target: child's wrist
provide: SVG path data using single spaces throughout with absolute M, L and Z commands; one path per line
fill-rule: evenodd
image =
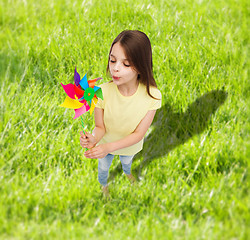
M 93 137 L 93 141 L 94 139 L 93 143 L 95 146 L 97 146 L 95 145 L 99 142 L 98 141 L 95 135 L 93 134 L 92 133 Z
M 109 153 L 115 151 L 113 150 L 113 146 L 112 142 L 110 143 L 106 143 L 105 146 L 106 144 L 106 148 Z

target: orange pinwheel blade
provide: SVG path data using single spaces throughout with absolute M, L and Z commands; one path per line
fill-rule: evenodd
M 94 88 L 95 84 L 97 80 L 98 79 L 94 79 L 92 80 L 88 80 L 89 87 Z

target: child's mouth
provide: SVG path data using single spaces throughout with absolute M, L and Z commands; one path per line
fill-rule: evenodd
M 120 78 L 121 77 L 113 76 L 114 81 L 115 80 L 119 80 Z

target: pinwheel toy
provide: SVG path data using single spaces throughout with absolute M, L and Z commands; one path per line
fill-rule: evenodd
M 67 108 L 74 109 L 75 113 L 74 119 L 79 118 L 77 117 L 81 116 L 81 121 L 84 134 L 84 127 L 82 115 L 83 114 L 88 111 L 90 111 L 91 116 L 97 103 L 98 99 L 99 98 L 103 99 L 103 96 L 102 91 L 100 87 L 95 86 L 96 81 L 101 79 L 102 78 L 98 78 L 91 80 L 87 80 L 87 73 L 80 81 L 80 76 L 75 67 L 74 78 L 74 84 L 68 83 L 70 84 L 65 85 L 61 84 L 64 90 L 67 95 L 64 101 L 60 106 L 63 107 Z

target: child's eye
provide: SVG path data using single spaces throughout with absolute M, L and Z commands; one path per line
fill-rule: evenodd
M 111 63 L 115 63 L 115 60 L 110 60 Z
M 129 67 L 131 66 L 129 64 L 125 64 L 124 62 L 124 66 Z

